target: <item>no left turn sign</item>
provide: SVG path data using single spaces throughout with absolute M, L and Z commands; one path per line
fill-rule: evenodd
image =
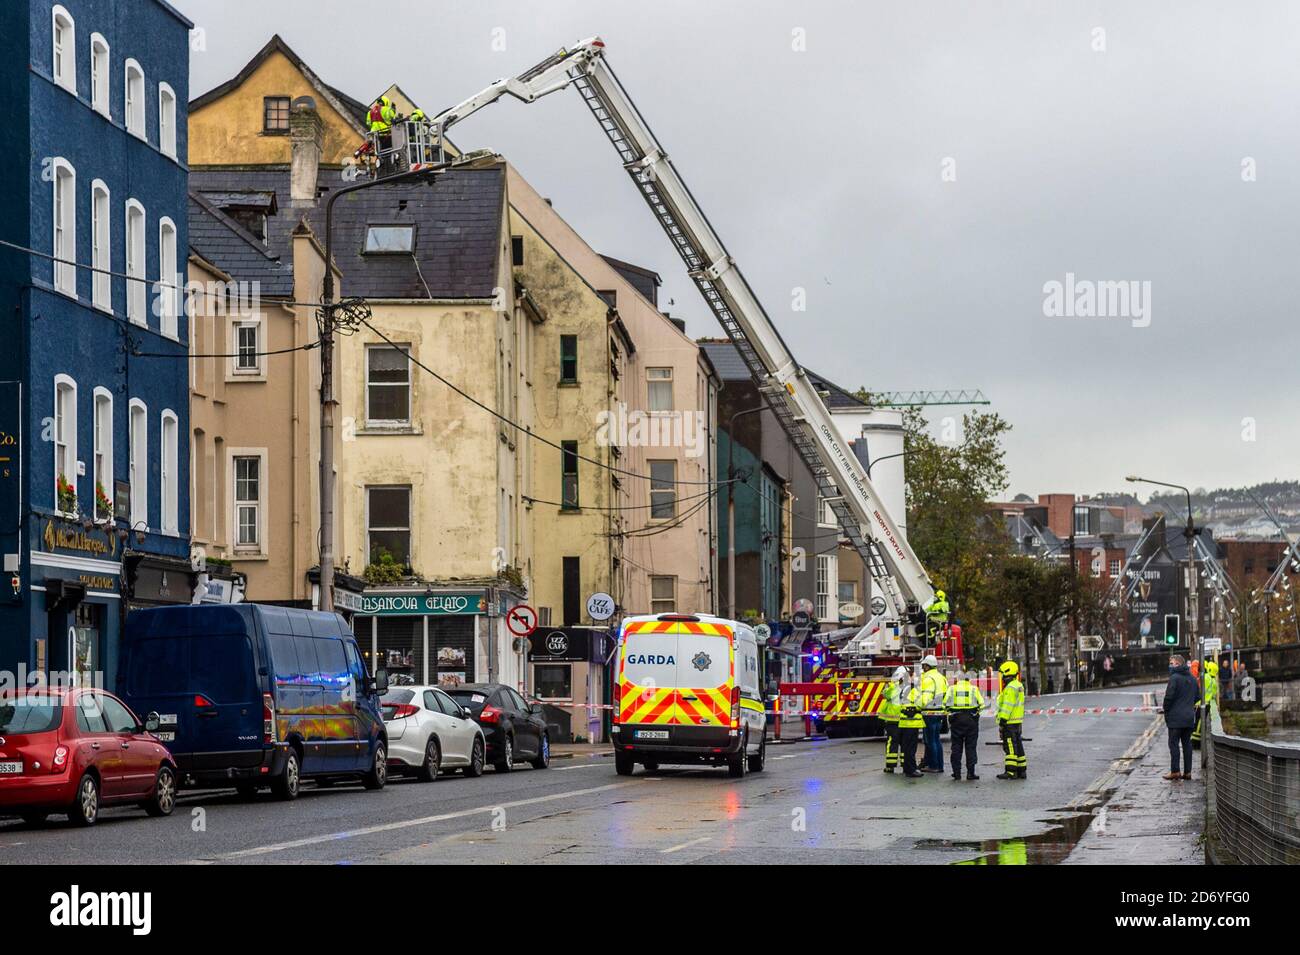
M 537 612 L 531 607 L 527 605 L 518 605 L 507 612 L 507 626 L 511 633 L 520 637 L 525 637 L 531 634 L 537 627 Z

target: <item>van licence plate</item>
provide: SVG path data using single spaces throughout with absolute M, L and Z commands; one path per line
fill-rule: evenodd
M 5 761 L 0 763 L 0 775 L 8 775 L 21 774 L 23 771 L 23 765 L 22 761 Z
M 640 739 L 667 740 L 669 737 L 669 732 L 666 730 L 637 730 L 635 733 L 635 738 Z

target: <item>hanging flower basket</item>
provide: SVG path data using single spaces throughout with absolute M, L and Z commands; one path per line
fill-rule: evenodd
M 77 515 L 77 496 L 75 487 L 60 473 L 56 480 L 56 493 L 58 510 L 62 513 L 70 515 Z
M 107 495 L 102 483 L 97 481 L 95 493 L 96 510 L 96 519 L 104 521 L 109 520 L 113 515 L 113 504 Z

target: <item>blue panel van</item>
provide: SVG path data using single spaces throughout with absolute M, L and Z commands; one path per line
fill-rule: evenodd
M 387 739 L 379 697 L 388 687 L 384 670 L 371 677 L 354 636 L 340 615 L 260 604 L 163 606 L 130 612 L 126 619 L 118 684 L 124 700 L 138 712 L 158 712 L 161 721 L 158 733 L 174 756 L 183 786 L 234 786 L 247 796 L 268 785 L 279 798 L 295 799 L 302 779 L 360 778 L 368 789 L 382 789 L 387 777 Z

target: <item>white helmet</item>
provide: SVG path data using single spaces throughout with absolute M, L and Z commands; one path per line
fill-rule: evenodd
M 928 654 L 921 660 L 922 666 L 937 667 L 938 661 L 934 654 Z
M 904 666 L 897 667 L 892 676 L 892 681 L 899 681 L 905 679 L 909 674 L 908 669 Z

